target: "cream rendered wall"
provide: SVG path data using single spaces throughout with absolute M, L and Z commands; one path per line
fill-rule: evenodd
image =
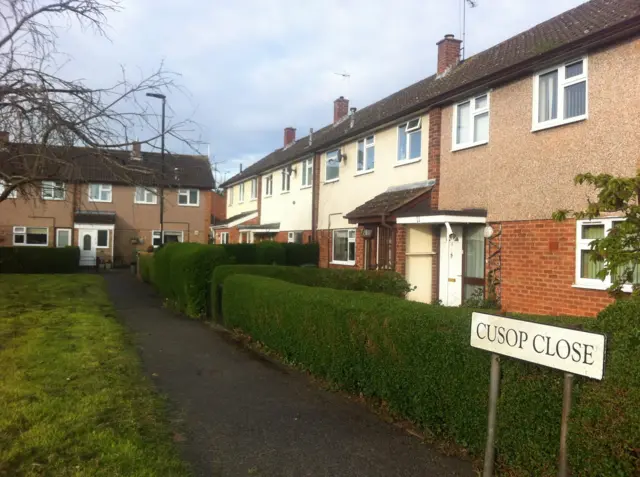
M 257 199 L 251 199 L 251 179 L 244 182 L 244 201 L 239 203 L 239 184 L 236 184 L 232 187 L 227 188 L 227 218 L 230 218 L 241 213 L 251 211 L 257 211 L 258 207 Z M 233 193 L 233 203 L 231 206 L 229 198 Z
M 321 161 L 318 222 L 318 230 L 355 227 L 342 217 L 365 202 L 385 191 L 391 186 L 407 184 L 428 180 L 428 139 L 429 122 L 428 115 L 423 115 L 421 129 L 422 134 L 420 159 L 406 164 L 399 164 L 397 160 L 397 135 L 398 123 L 374 134 L 375 139 L 375 163 L 373 171 L 357 174 L 357 139 L 341 147 L 343 154 L 347 155 L 346 163 L 340 163 L 339 180 L 325 184 L 325 173 L 326 153 L 322 154 Z
M 290 192 L 282 192 L 282 168 L 263 174 L 262 179 L 262 198 L 260 224 L 280 223 L 280 231 L 296 231 L 311 230 L 312 218 L 312 178 L 309 186 L 302 186 L 303 160 L 292 164 L 292 168 L 297 172 L 290 174 Z M 266 196 L 266 177 L 273 174 L 273 192 L 271 196 Z

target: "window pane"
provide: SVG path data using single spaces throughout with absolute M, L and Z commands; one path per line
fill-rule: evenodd
M 566 79 L 583 74 L 583 61 L 578 61 L 580 62 L 574 63 L 565 67 L 565 77 Z
M 339 168 L 338 155 L 336 151 L 327 155 L 326 166 L 325 180 L 327 181 L 339 178 Z
M 107 247 L 108 245 L 108 231 L 106 230 L 98 230 L 97 241 L 97 246 L 102 247 Z
M 111 189 L 103 189 L 101 192 L 101 200 L 106 201 L 111 201 Z
M 373 145 L 374 141 L 374 136 L 370 136 L 366 138 L 366 144 L 369 145 Z
M 152 242 L 154 246 L 157 246 L 161 245 L 160 234 L 160 232 L 153 232 Z
M 604 237 L 604 224 L 596 224 L 586 225 L 586 224 L 582 226 L 582 239 L 598 239 Z
M 538 121 L 542 122 L 558 118 L 557 117 L 558 89 L 558 70 L 539 76 L 539 86 Z
M 351 261 L 355 261 L 355 243 L 356 242 L 352 241 L 348 243 L 348 260 Z
M 417 131 L 409 134 L 410 151 L 409 155 L 409 159 L 413 159 L 421 157 L 421 131 L 417 129 Z
M 182 205 L 187 204 L 187 195 L 182 193 L 179 193 L 178 198 L 178 203 Z M 240 200 L 242 200 L 242 193 L 240 196 Z
M 458 105 L 457 113 L 456 136 L 456 144 L 465 144 L 471 142 L 470 118 L 470 114 L 471 106 L 469 102 L 462 104 Z
M 364 140 L 360 140 L 357 144 L 357 170 L 361 172 L 364 168 Z
M 477 97 L 475 100 L 475 109 L 481 109 L 486 108 L 488 104 L 488 100 L 487 95 L 482 95 L 484 96 Z
M 581 82 L 564 88 L 565 97 L 564 112 L 564 118 L 570 118 L 584 115 L 586 112 L 586 82 Z
M 23 234 L 18 234 L 14 235 L 14 243 L 19 244 L 24 244 L 25 242 L 25 235 Z
M 70 231 L 68 230 L 58 230 L 57 235 L 57 247 L 66 247 L 70 245 Z
M 348 244 L 347 231 L 345 230 L 334 231 L 334 239 L 333 243 L 334 255 L 334 261 L 348 261 Z
M 407 144 L 406 125 L 404 125 L 398 128 L 398 160 L 405 160 L 407 157 Z
M 468 300 L 475 296 L 476 293 L 480 293 L 483 291 L 484 287 L 479 285 L 474 285 L 466 284 L 464 287 L 464 300 Z
M 28 227 L 26 231 L 26 243 L 28 244 L 47 245 L 47 238 L 48 232 L 47 228 Z
M 488 141 L 489 131 L 489 113 L 487 112 L 474 116 L 474 142 Z
M 603 266 L 604 265 L 602 261 L 595 262 L 591 259 L 594 252 L 590 250 L 581 250 L 581 258 L 580 277 L 590 279 L 597 279 L 597 273 L 602 270 Z
M 88 251 L 90 251 L 92 247 L 91 242 L 92 244 L 91 235 L 87 233 L 83 237 L 83 250 Z
M 200 192 L 196 189 L 191 189 L 189 192 L 189 200 L 191 204 L 197 204 L 198 202 L 198 192 Z
M 408 123 L 407 128 L 409 130 L 411 130 L 417 128 L 420 124 L 420 119 L 418 118 L 413 120 L 412 120 Z
M 99 199 L 100 191 L 100 185 L 98 184 L 90 184 L 89 189 L 89 194 L 91 199 Z
M 375 160 L 375 147 L 371 146 L 366 149 L 366 170 L 370 170 L 374 168 Z
M 465 230 L 464 243 L 465 275 L 467 277 L 478 278 L 484 278 L 484 226 L 478 227 L 470 227 Z

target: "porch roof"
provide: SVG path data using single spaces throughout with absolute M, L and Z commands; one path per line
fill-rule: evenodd
M 238 227 L 239 230 L 244 230 L 258 232 L 271 232 L 275 233 L 279 231 L 280 227 L 280 223 L 272 223 L 268 224 L 253 224 L 241 226 Z
M 257 210 L 253 210 L 238 214 L 223 220 L 219 220 L 211 226 L 213 229 L 233 227 L 246 221 L 257 217 L 258 215 Z
M 385 192 L 376 196 L 362 204 L 344 216 L 352 223 L 357 223 L 362 219 L 380 218 L 382 216 L 391 216 L 403 207 L 424 196 L 432 190 L 434 183 L 430 181 L 412 184 L 408 184 L 403 186 L 391 187 Z
M 76 210 L 74 217 L 74 223 L 95 224 L 115 224 L 116 213 L 110 211 L 82 210 Z

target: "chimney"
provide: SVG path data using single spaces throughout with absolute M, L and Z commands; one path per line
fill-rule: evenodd
M 335 124 L 343 118 L 348 115 L 349 109 L 349 100 L 344 98 L 345 97 L 341 96 L 334 101 L 334 119 L 333 123 Z
M 313 128 L 310 128 L 309 133 L 309 137 L 308 135 L 309 141 L 309 145 L 310 147 L 313 143 L 313 135 L 314 131 Z
M 241 162 L 239 165 L 239 172 L 242 173 L 243 171 L 243 166 Z
M 296 138 L 296 129 L 292 127 L 286 127 L 284 130 L 284 146 L 285 148 L 295 142 Z
M 459 62 L 460 58 L 461 40 L 455 39 L 454 34 L 446 34 L 443 40 L 442 40 L 437 43 L 438 49 L 438 55 L 437 74 L 440 75 L 447 71 L 450 67 L 454 66 Z
M 133 141 L 132 146 L 131 158 L 135 160 L 141 160 L 142 158 L 141 147 L 141 143 L 137 141 Z

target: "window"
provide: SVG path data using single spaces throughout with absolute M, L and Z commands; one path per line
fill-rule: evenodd
M 182 189 L 178 191 L 178 204 L 184 206 L 199 206 L 199 189 Z
M 312 185 L 313 175 L 313 158 L 309 158 L 302 162 L 302 187 L 309 187 Z
M 580 120 L 585 119 L 587 115 L 587 57 L 560 66 L 540 73 L 534 76 L 533 119 L 533 130 L 542 129 Z
M 231 206 L 233 205 L 234 197 L 234 188 L 233 186 L 228 189 L 228 205 Z
M 48 200 L 64 200 L 65 196 L 65 190 L 63 182 L 50 181 L 42 181 L 42 195 L 43 199 Z
M 112 184 L 89 184 L 89 201 L 94 202 L 112 202 Z
M 332 263 L 351 265 L 355 265 L 355 249 L 356 229 L 342 229 L 340 230 L 334 230 L 333 235 L 333 258 Z
M 417 118 L 403 124 L 398 127 L 398 162 L 407 161 L 416 161 L 420 159 L 421 155 L 421 139 L 422 135 L 421 128 L 421 118 Z
M 157 204 L 157 188 L 148 188 L 137 186 L 135 193 L 135 203 L 142 204 Z
M 170 231 L 166 230 L 163 232 L 164 238 L 164 243 L 179 242 L 183 242 L 183 231 Z M 161 235 L 160 231 L 152 231 L 152 243 L 154 247 L 160 246 L 162 242 L 161 239 Z
M 271 174 L 265 177 L 265 197 L 269 197 L 272 195 L 273 191 L 273 175 Z
M 371 171 L 374 169 L 375 157 L 375 146 L 374 137 L 373 135 L 357 141 L 357 172 Z
M 48 227 L 31 227 L 17 226 L 13 228 L 13 244 L 20 246 L 48 246 Z
M 287 167 L 287 168 L 282 169 L 281 173 L 282 175 L 282 186 L 281 193 L 285 193 L 290 191 L 291 173 L 291 167 Z
M 71 229 L 56 229 L 56 247 L 60 248 L 63 247 L 71 246 L 71 233 L 72 233 Z
M 17 189 L 13 189 L 8 195 L 7 198 L 9 199 L 13 199 L 17 198 Z M 0 182 L 0 194 L 1 196 L 5 189 L 5 185 L 1 180 Z
M 220 243 L 225 244 L 225 243 L 229 243 L 229 232 L 220 232 Z
M 454 109 L 453 126 L 454 124 L 453 136 L 454 140 L 453 149 L 456 150 L 488 143 L 489 137 L 489 94 L 484 94 L 463 102 L 456 105 Z
M 288 232 L 288 243 L 302 243 L 302 239 L 303 237 L 302 232 Z
M 99 248 L 108 248 L 109 238 L 109 231 L 107 230 L 98 230 L 97 233 L 97 243 L 96 247 Z
M 238 201 L 239 203 L 243 203 L 244 201 L 244 183 L 240 184 L 239 183 L 238 189 L 239 187 L 239 196 Z
M 257 198 L 258 180 L 259 179 L 255 178 L 251 180 L 251 200 L 256 200 Z
M 325 170 L 325 182 L 335 181 L 339 179 L 339 162 L 340 150 L 335 150 L 326 153 Z

